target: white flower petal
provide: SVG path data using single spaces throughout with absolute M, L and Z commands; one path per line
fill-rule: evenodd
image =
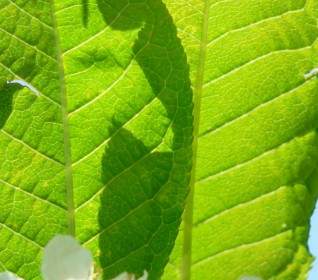
M 146 271 L 145 270 L 143 276 L 138 279 L 139 280 L 147 280 L 148 278 L 148 272 Z
M 129 273 L 125 272 L 123 273 L 122 273 L 116 277 L 111 280 L 131 280 L 131 275 Z
M 42 265 L 42 275 L 45 280 L 92 280 L 93 276 L 93 259 L 91 253 L 87 250 L 81 247 L 79 243 L 71 236 L 58 235 L 49 242 L 44 251 L 44 255 Z
M 0 280 L 24 280 L 18 277 L 14 274 L 10 272 L 3 272 L 1 273 L 0 274 Z
M 130 274 L 126 272 L 123 273 L 112 279 L 113 280 L 136 280 L 135 276 Z M 148 272 L 146 271 L 145 270 L 143 276 L 137 279 L 138 280 L 147 280 L 148 278 Z
M 239 280 L 261 280 L 263 279 L 257 276 L 241 276 L 243 277 L 239 278 Z

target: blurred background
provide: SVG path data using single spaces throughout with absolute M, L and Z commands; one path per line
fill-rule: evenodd
M 308 280 L 318 280 L 318 259 L 317 261 L 318 255 L 318 201 L 313 215 L 311 219 L 311 225 L 309 241 L 309 248 L 311 252 L 316 258 L 315 263 L 314 261 L 313 267 L 309 275 L 309 276 Z

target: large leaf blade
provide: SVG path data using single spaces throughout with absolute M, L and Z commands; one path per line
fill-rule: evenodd
M 97 262 L 97 271 L 104 269 L 104 278 L 108 279 L 124 271 L 142 274 L 144 270 L 150 271 L 150 279 L 157 279 L 162 272 L 176 235 L 187 189 L 191 159 L 192 117 L 192 99 L 185 56 L 168 13 L 160 1 L 143 2 L 117 1 L 37 1 L 1 1 L 1 19 L 10 18 L 1 27 L 2 50 L 1 63 L 1 122 L 2 126 L 1 165 L 1 250 L 0 259 L 2 267 L 28 279 L 39 279 L 39 266 L 42 247 L 57 233 L 72 233 L 74 228 L 77 238 L 92 251 Z M 20 79 L 28 82 L 39 90 L 41 97 L 37 97 L 28 90 L 5 82 L 13 79 Z M 30 24 L 29 33 L 24 29 L 26 24 Z M 162 37 L 161 29 L 167 30 L 166 34 Z
M 195 92 L 197 155 L 196 160 L 193 208 L 190 200 L 183 226 L 164 279 L 211 279 L 238 279 L 244 276 L 253 275 L 268 279 L 304 279 L 312 260 L 306 246 L 309 219 L 316 193 L 314 176 L 317 165 L 317 138 L 316 134 L 317 106 L 317 79 L 304 80 L 305 74 L 317 66 L 317 8 L 314 1 L 181 1 L 166 0 L 166 4 L 176 23 L 191 66 L 191 74 Z

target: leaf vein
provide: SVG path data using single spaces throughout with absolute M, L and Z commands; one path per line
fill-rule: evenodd
M 39 49 L 35 46 L 32 45 L 19 37 L 14 34 L 11 33 L 0 27 L 0 30 L 4 33 L 5 33 L 10 37 L 22 43 L 28 47 L 31 48 L 36 51 L 36 52 L 41 54 L 45 56 L 56 63 L 56 59 L 51 56 L 48 54 Z
M 99 94 L 95 97 L 85 104 L 77 108 L 70 112 L 69 111 L 69 116 L 73 115 L 78 112 L 94 103 L 95 102 L 100 99 L 107 93 L 117 85 L 126 75 L 132 66 L 135 56 L 130 62 L 127 67 L 119 76 L 119 77 L 114 80 L 109 86 L 108 88 L 104 90 Z
M 160 94 L 159 92 L 158 96 L 154 96 L 154 97 L 150 99 L 150 101 L 146 104 L 137 112 L 128 120 L 120 126 L 108 137 L 93 150 L 87 154 L 83 157 L 74 162 L 73 163 L 74 166 L 77 165 L 84 160 L 93 154 L 102 147 L 109 141 L 110 141 L 112 137 L 113 137 L 125 126 L 130 123 L 136 118 L 145 110 L 150 106 L 151 106 L 154 101 L 157 100 Z
M 307 81 L 303 80 L 302 82 L 295 87 L 277 96 L 265 102 L 260 104 L 248 111 L 243 114 L 238 116 L 231 120 L 219 126 L 219 127 L 208 130 L 203 133 L 199 135 L 199 138 L 203 138 L 211 135 L 220 131 L 228 126 L 233 124 L 242 119 L 248 117 L 253 113 L 277 101 L 278 100 L 291 94 L 298 90 L 304 86 L 305 86 Z
M 193 267 L 199 265 L 203 263 L 209 262 L 220 256 L 231 252 L 235 252 L 237 250 L 243 249 L 255 246 L 255 245 L 259 245 L 263 243 L 272 241 L 284 235 L 285 235 L 293 229 L 287 229 L 287 230 L 277 233 L 276 233 L 273 235 L 254 242 L 249 243 L 241 244 L 232 248 L 227 249 L 217 253 L 213 254 L 210 256 L 206 257 L 203 259 L 197 261 L 192 264 Z
M 218 36 L 211 41 L 207 44 L 207 47 L 209 47 L 216 42 L 222 39 L 228 35 L 235 32 L 239 32 L 254 26 L 256 26 L 262 23 L 280 18 L 289 14 L 294 14 L 298 13 L 303 12 L 305 7 L 302 7 L 302 8 L 294 10 L 290 10 L 283 13 L 279 15 L 269 17 L 252 23 L 235 29 L 232 29 Z
M 8 137 L 17 142 L 28 148 L 34 152 L 36 154 L 42 157 L 43 157 L 48 160 L 58 164 L 58 165 L 62 165 L 63 163 L 55 159 L 50 157 L 43 153 L 37 150 L 25 142 L 23 140 L 18 138 L 14 136 L 10 133 L 4 130 L 5 129 L 0 129 L 0 131 Z
M 37 88 L 33 85 L 31 86 L 36 89 L 36 91 L 40 93 L 41 97 L 42 97 L 54 104 L 58 106 L 59 107 L 62 105 L 60 104 L 48 96 L 44 94 Z M 9 67 L 5 65 L 0 61 L 0 65 L 7 71 L 12 75 L 16 77 L 17 79 L 21 80 L 25 80 L 25 79 L 21 77 L 10 69 Z M 31 84 L 30 81 L 29 84 Z
M 229 167 L 223 170 L 219 171 L 215 173 L 199 179 L 196 183 L 200 183 L 208 181 L 225 174 L 236 169 L 238 169 L 259 159 L 269 154 L 274 152 L 284 145 L 286 145 L 291 142 L 295 139 L 301 136 L 299 135 L 294 135 L 294 136 L 287 140 L 288 141 L 283 141 L 283 143 L 281 143 L 272 148 L 265 151 L 247 160 L 237 164 Z M 311 129 L 306 132 L 311 131 L 312 131 L 312 127 Z M 307 132 L 302 133 L 303 134 Z
M 16 230 L 15 230 L 7 225 L 1 222 L 0 221 L 0 226 L 1 226 L 6 229 L 10 231 L 15 235 L 19 236 L 20 237 L 26 241 L 32 244 L 41 249 L 43 249 L 43 246 L 36 242 L 31 239 L 25 235 L 20 232 L 19 232 Z
M 201 224 L 205 224 L 209 223 L 214 220 L 215 220 L 229 212 L 230 212 L 239 208 L 244 207 L 251 204 L 256 203 L 260 200 L 261 200 L 272 195 L 281 189 L 282 188 L 287 186 L 285 185 L 282 185 L 278 186 L 273 190 L 269 192 L 265 193 L 251 199 L 237 204 L 229 208 L 223 210 L 217 213 L 216 213 L 209 217 L 203 219 L 196 223 L 195 222 L 195 227 L 197 227 L 201 225 Z
M 210 81 L 206 82 L 203 86 L 205 88 L 218 81 L 230 76 L 231 75 L 239 71 L 243 68 L 256 62 L 264 59 L 276 54 L 289 53 L 290 53 L 307 50 L 308 49 L 312 47 L 312 45 L 310 45 L 300 48 L 290 49 L 286 49 L 274 51 L 269 52 L 265 54 L 254 59 L 239 65 L 218 77 L 215 78 Z M 204 96 L 201 98 L 205 98 L 209 96 Z
M 20 187 L 13 185 L 13 184 L 6 181 L 0 178 L 0 182 L 10 187 L 15 190 L 19 191 L 35 199 L 35 200 L 39 200 L 45 203 L 55 207 L 55 208 L 59 208 L 61 210 L 65 211 L 66 209 L 59 205 L 50 201 L 40 197 L 31 192 L 29 192 L 25 190 Z
M 54 28 L 43 21 L 26 11 L 25 9 L 18 5 L 14 2 L 11 0 L 6 0 L 18 9 L 25 14 L 41 23 L 43 25 L 50 29 L 52 29 Z
M 109 29 L 114 22 L 119 18 L 129 5 L 129 1 L 128 4 L 124 6 L 120 12 L 118 12 L 118 15 L 114 18 L 112 22 L 105 27 L 100 31 L 95 34 L 77 45 L 67 50 L 63 53 L 64 56 L 74 51 L 84 45 L 88 43 L 98 37 Z
M 99 190 L 94 194 L 86 201 L 82 204 L 76 208 L 76 212 L 78 210 L 90 202 L 97 196 L 110 184 L 117 179 L 123 174 L 132 168 L 137 164 L 152 154 L 163 142 L 164 138 L 163 137 L 162 141 L 147 153 L 139 159 L 136 161 L 135 161 L 130 165 L 116 175 L 111 179 Z
M 82 245 L 84 245 L 89 243 L 93 240 L 97 238 L 97 237 L 118 224 L 123 221 L 128 217 L 133 214 L 141 208 L 151 201 L 155 201 L 154 200 L 160 192 L 161 190 L 161 188 L 158 189 L 158 190 L 152 197 L 148 198 L 135 207 L 129 210 L 124 216 L 113 222 L 105 228 L 100 231 L 93 236 Z M 163 185 L 162 188 L 164 185 L 163 183 Z

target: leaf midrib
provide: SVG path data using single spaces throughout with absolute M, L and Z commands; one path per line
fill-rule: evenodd
M 185 210 L 183 219 L 184 225 L 183 253 L 182 255 L 181 278 L 183 280 L 191 280 L 191 268 L 192 260 L 191 262 L 192 240 L 193 218 L 194 188 L 196 179 L 196 168 L 197 160 L 196 162 L 197 152 L 199 131 L 201 104 L 201 99 L 204 83 L 204 77 L 206 54 L 208 42 L 208 24 L 210 7 L 209 0 L 204 0 L 204 8 L 202 26 L 202 31 L 200 45 L 199 62 L 197 72 L 197 76 L 195 81 L 194 90 L 194 100 L 193 98 L 194 106 L 194 122 L 193 145 L 193 163 L 191 175 L 190 191 Z
M 61 108 L 62 118 L 63 132 L 64 152 L 65 164 L 64 162 L 65 175 L 66 195 L 68 227 L 68 233 L 73 236 L 75 236 L 75 209 L 74 205 L 73 182 L 72 161 L 71 152 L 71 148 L 70 135 L 67 100 L 65 80 L 64 66 L 62 53 L 60 45 L 60 37 L 59 32 L 57 26 L 57 22 L 55 14 L 55 1 L 51 0 L 52 9 L 51 9 L 54 34 L 57 56 L 58 68 L 59 80 L 61 99 Z
M 208 0 L 204 0 L 204 12 L 202 13 L 203 17 L 201 30 L 202 30 L 199 50 L 200 54 L 199 55 L 198 68 L 196 69 L 197 75 L 195 79 L 193 90 L 194 92 L 194 130 L 193 163 L 189 197 L 187 203 L 183 219 L 184 226 L 183 231 L 183 247 L 180 274 L 180 279 L 185 280 L 190 280 L 192 267 L 193 265 L 191 256 L 192 246 L 193 215 L 194 197 L 194 187 L 196 183 L 196 158 L 198 142 L 198 138 L 205 135 L 199 135 L 200 112 L 202 93 L 205 88 L 216 81 L 222 79 L 226 76 L 235 72 L 242 67 L 254 62 L 271 54 L 275 51 L 266 54 L 241 65 L 218 77 L 207 82 L 204 82 L 204 77 L 206 54 L 210 44 L 234 30 L 231 30 L 213 40 L 212 42 L 208 42 L 208 33 L 209 25 L 208 27 L 209 11 L 215 5 L 208 4 Z M 301 11 L 305 11 L 305 6 L 300 9 L 288 11 L 281 15 L 273 16 L 264 20 L 280 17 L 285 14 L 296 13 Z M 247 113 L 248 114 L 281 96 L 281 95 L 271 100 L 270 100 L 257 106 Z M 236 31 L 258 24 L 263 21 L 258 21 L 236 29 L 234 31 Z M 291 51 L 310 48 L 311 44 L 302 48 L 296 49 L 290 49 L 277 50 L 278 52 L 283 51 Z M 282 94 L 283 96 L 295 90 L 294 88 Z M 245 114 L 229 121 L 229 123 L 244 116 Z M 212 129 L 214 131 L 219 129 L 224 126 L 224 124 L 219 127 Z M 297 86 L 297 88 L 305 84 L 305 82 Z M 232 248 L 223 252 L 226 252 L 237 248 Z M 242 246 L 248 246 L 251 244 L 242 244 Z M 219 174 L 212 174 L 212 177 L 217 175 Z M 280 146 L 285 144 L 285 142 L 279 145 Z M 207 133 L 211 133 L 210 129 Z M 278 147 L 274 147 L 274 151 Z M 223 253 L 222 251 L 217 254 Z M 280 234 L 276 234 L 274 237 Z

